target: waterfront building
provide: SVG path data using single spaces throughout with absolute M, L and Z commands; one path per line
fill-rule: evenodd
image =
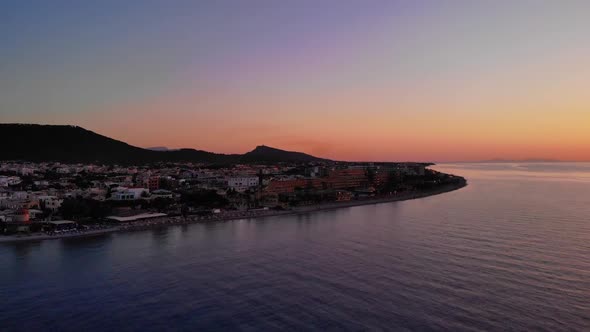
M 311 179 L 296 179 L 277 181 L 271 181 L 264 191 L 268 194 L 277 194 L 290 193 L 294 192 L 298 188 L 319 189 L 323 189 L 323 183 L 322 179 L 315 178 Z
M 364 187 L 368 185 L 368 180 L 367 175 L 365 169 L 339 169 L 330 171 L 327 181 L 329 184 L 329 188 L 336 189 L 346 189 Z

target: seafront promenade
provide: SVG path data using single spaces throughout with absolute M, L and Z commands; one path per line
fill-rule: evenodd
M 145 230 L 154 228 L 177 225 L 184 225 L 198 223 L 223 222 L 227 221 L 278 216 L 310 213 L 318 211 L 352 207 L 366 205 L 378 204 L 417 199 L 445 193 L 460 189 L 467 186 L 467 181 L 465 180 L 458 183 L 445 185 L 432 190 L 422 191 L 414 191 L 401 194 L 376 197 L 339 202 L 294 207 L 287 210 L 260 210 L 262 209 L 243 211 L 223 211 L 219 213 L 203 216 L 190 215 L 185 217 L 181 216 L 171 216 L 155 218 L 148 220 L 124 223 L 114 226 L 95 226 L 87 230 L 78 230 L 56 234 L 36 233 L 38 234 L 20 235 L 0 236 L 0 244 L 28 241 L 36 241 L 67 238 L 88 237 L 97 236 L 117 232 L 124 232 Z

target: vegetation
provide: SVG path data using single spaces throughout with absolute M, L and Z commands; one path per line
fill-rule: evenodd
M 94 200 L 77 197 L 78 198 L 71 198 L 64 200 L 59 210 L 59 212 L 64 219 L 71 220 L 83 221 L 87 219 L 93 219 L 93 221 L 103 218 L 109 215 L 112 209 L 112 207 L 106 203 Z
M 182 193 L 182 197 L 181 202 L 186 205 L 192 207 L 198 207 L 217 208 L 226 206 L 228 204 L 228 200 L 220 195 L 214 190 L 195 190 L 191 191 L 187 191 Z

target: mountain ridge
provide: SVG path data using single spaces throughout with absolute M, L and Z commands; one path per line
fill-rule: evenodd
M 253 150 L 244 154 L 222 154 L 189 148 L 169 150 L 153 150 L 141 148 L 94 132 L 78 126 L 5 123 L 0 125 L 0 142 L 11 142 L 4 145 L 0 154 L 0 160 L 18 160 L 38 162 L 45 161 L 67 162 L 139 164 L 159 162 L 183 162 L 216 163 L 224 164 L 235 163 L 277 162 L 297 162 L 328 161 L 323 159 L 300 152 L 286 151 L 265 146 L 258 146 Z

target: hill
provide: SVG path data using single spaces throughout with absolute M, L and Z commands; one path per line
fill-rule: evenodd
M 301 162 L 326 161 L 326 159 L 319 158 L 300 152 L 286 151 L 262 145 L 261 146 L 257 146 L 254 150 L 243 155 L 241 159 L 245 162 Z
M 13 124 L 0 124 L 0 142 L 4 142 L 0 155 L 0 160 L 18 160 L 38 162 L 47 161 L 55 161 L 71 163 L 77 162 L 86 163 L 104 163 L 139 164 L 157 162 L 182 162 L 180 161 L 211 163 L 230 163 L 245 162 L 249 163 L 262 162 L 307 162 L 321 159 L 303 153 L 286 151 L 267 147 L 259 147 L 252 151 L 242 155 L 238 154 L 220 154 L 192 149 L 187 149 L 156 151 L 137 147 L 93 132 L 77 126 L 57 125 Z

